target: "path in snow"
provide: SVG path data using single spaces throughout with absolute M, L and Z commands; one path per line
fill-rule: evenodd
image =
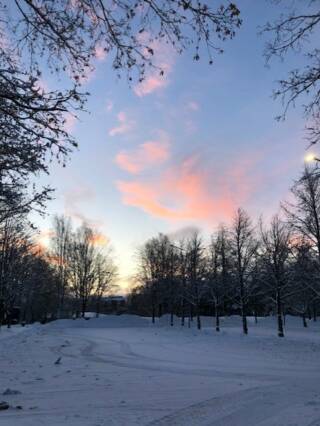
M 169 426 L 173 425 L 194 426 L 202 425 L 225 426 L 320 426 L 320 325 L 314 324 L 307 330 L 302 328 L 299 320 L 290 317 L 286 339 L 280 339 L 275 336 L 275 326 L 272 319 L 262 319 L 257 326 L 251 325 L 249 336 L 242 336 L 238 317 L 224 320 L 224 330 L 219 335 L 210 328 L 212 319 L 204 319 L 205 328 L 201 331 L 168 327 L 165 318 L 157 325 L 152 325 L 149 320 L 132 316 L 108 316 L 100 319 L 82 320 L 62 320 L 43 326 L 37 325 L 10 331 L 0 330 L 0 393 L 7 389 L 18 390 L 21 394 L 0 396 L 0 400 L 8 401 L 11 407 L 8 411 L 0 411 L 0 426 L 105 426 L 122 425 Z M 54 365 L 59 356 L 62 363 Z

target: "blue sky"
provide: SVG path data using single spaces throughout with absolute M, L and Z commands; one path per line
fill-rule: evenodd
M 230 222 L 234 210 L 240 206 L 246 208 L 255 219 L 261 214 L 267 217 L 278 211 L 280 201 L 287 197 L 292 180 L 298 176 L 303 166 L 303 158 L 306 145 L 303 132 L 304 124 L 300 109 L 290 111 L 287 120 L 279 123 L 274 119 L 282 110 L 281 102 L 272 100 L 272 91 L 276 86 L 275 82 L 300 61 L 301 57 L 290 56 L 284 64 L 276 60 L 267 68 L 263 56 L 265 37 L 257 35 L 258 27 L 280 13 L 280 6 L 264 1 L 242 0 L 237 2 L 243 18 L 243 25 L 233 40 L 224 44 L 225 53 L 215 57 L 213 66 L 209 66 L 206 58 L 196 64 L 192 59 L 192 51 L 178 56 L 166 46 L 154 46 L 160 64 L 166 68 L 165 78 L 161 80 L 158 75 L 148 75 L 144 85 L 129 87 L 126 79 L 118 80 L 112 71 L 107 57 L 98 59 L 95 70 L 84 87 L 91 93 L 87 108 L 90 113 L 82 113 L 76 123 L 68 123 L 79 144 L 79 149 L 73 153 L 66 168 L 53 164 L 50 177 L 40 177 L 42 181 L 56 188 L 55 199 L 48 204 L 48 215 L 44 218 L 35 217 L 35 221 L 45 235 L 51 225 L 52 215 L 64 213 L 72 217 L 77 225 L 84 218 L 112 241 L 123 285 L 125 278 L 134 272 L 134 253 L 137 246 L 158 232 L 172 232 L 190 226 L 197 226 L 207 235 L 222 221 Z M 49 75 L 45 80 L 49 87 L 54 84 Z

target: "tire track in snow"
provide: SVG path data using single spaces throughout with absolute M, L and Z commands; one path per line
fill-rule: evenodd
M 288 392 L 288 384 L 275 385 L 259 387 L 227 394 L 197 403 L 176 411 L 159 419 L 150 422 L 145 426 L 242 426 L 255 426 L 262 422 L 266 425 L 266 420 L 271 419 L 278 421 L 277 425 L 281 426 L 281 412 L 289 407 L 293 406 L 301 401 L 301 393 L 297 392 Z M 317 419 L 307 426 L 320 426 L 319 420 Z M 305 397 L 315 391 L 311 389 L 309 393 L 306 389 Z
M 161 360 L 157 358 L 148 357 L 132 352 L 130 345 L 126 342 L 120 340 L 110 339 L 102 339 L 105 341 L 107 340 L 118 345 L 120 352 L 113 353 L 105 351 L 109 348 L 102 352 L 95 350 L 102 345 L 81 335 L 82 334 L 74 334 L 66 332 L 66 336 L 82 340 L 87 345 L 80 349 L 79 354 L 70 354 L 67 350 L 73 347 L 71 346 L 67 347 L 55 346 L 55 353 L 65 357 L 77 358 L 82 357 L 88 362 L 112 365 L 120 368 L 133 369 L 164 373 L 170 373 L 176 375 L 186 375 L 204 377 L 212 375 L 218 378 L 223 378 L 232 380 L 236 379 L 240 380 L 244 378 L 256 381 L 262 380 L 266 380 L 270 382 L 279 381 L 279 377 L 277 375 L 250 373 L 239 373 L 232 371 L 219 371 L 213 367 L 203 368 L 195 368 L 192 366 L 197 364 L 190 363 L 185 363 L 185 368 L 180 366 L 184 364 L 181 361 Z M 163 366 L 158 365 L 160 360 Z

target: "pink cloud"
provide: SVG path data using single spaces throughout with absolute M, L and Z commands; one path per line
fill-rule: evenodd
M 95 58 L 99 61 L 104 61 L 106 59 L 107 53 L 106 49 L 102 46 L 101 45 L 97 45 L 95 48 Z
M 71 133 L 74 129 L 77 121 L 77 117 L 73 114 L 69 112 L 65 114 L 64 121 L 64 129 L 67 133 Z
M 86 210 L 88 203 L 92 204 L 95 199 L 96 195 L 95 191 L 91 187 L 84 185 L 81 186 L 72 188 L 72 189 L 64 194 L 64 207 L 65 215 L 70 217 L 80 223 L 86 222 L 90 227 L 96 228 L 102 226 L 103 222 L 100 220 L 95 220 L 90 218 L 85 214 L 81 211 Z
M 164 76 L 158 75 L 155 71 L 154 74 L 149 76 L 143 81 L 136 86 L 135 85 L 134 92 L 135 92 L 137 96 L 141 97 L 150 94 L 155 91 L 162 88 L 166 87 L 168 83 L 168 81 L 164 79 Z
M 193 101 L 189 101 L 187 105 L 187 109 L 194 111 L 198 111 L 200 108 L 199 104 L 197 102 Z
M 163 133 L 160 140 L 151 140 L 139 145 L 137 149 L 130 152 L 124 150 L 118 153 L 115 160 L 119 167 L 133 174 L 138 174 L 143 170 L 149 167 L 155 166 L 164 163 L 168 159 L 170 155 L 169 150 L 169 142 L 168 137 Z
M 163 42 L 158 41 L 154 41 L 150 43 L 148 40 L 148 34 L 143 37 L 145 38 L 144 43 L 148 44 L 149 48 L 155 53 L 152 55 L 148 54 L 147 48 L 145 53 L 146 57 L 150 57 L 154 64 L 156 68 L 150 69 L 143 81 L 139 83 L 134 87 L 134 91 L 137 96 L 142 97 L 164 88 L 169 84 L 169 76 L 172 71 L 173 66 L 175 57 L 175 53 L 173 49 L 170 45 Z
M 113 110 L 113 106 L 114 106 L 112 101 L 109 99 L 108 99 L 106 104 L 106 108 L 107 112 L 111 112 Z
M 128 119 L 126 114 L 124 114 L 126 113 L 122 111 L 118 113 L 117 117 L 118 121 L 118 125 L 109 130 L 109 134 L 110 136 L 114 136 L 124 134 L 130 131 L 133 127 L 135 123 L 133 120 Z
M 246 202 L 256 189 L 255 185 L 247 172 L 248 168 L 254 164 L 254 160 L 244 161 L 240 160 L 221 173 L 221 170 L 214 172 L 201 168 L 197 156 L 191 156 L 180 165 L 168 168 L 159 176 L 157 180 L 149 181 L 138 180 L 117 182 L 117 186 L 122 195 L 122 200 L 124 204 L 136 207 L 155 217 L 161 218 L 171 221 L 192 221 L 197 220 L 209 223 L 216 223 L 232 219 L 235 209 Z
M 92 245 L 101 246 L 106 246 L 110 241 L 108 237 L 102 233 L 95 231 L 92 236 L 91 241 L 94 244 Z
M 44 79 L 40 78 L 36 81 L 35 86 L 36 90 L 38 90 L 42 92 L 49 92 L 49 88 L 48 84 Z

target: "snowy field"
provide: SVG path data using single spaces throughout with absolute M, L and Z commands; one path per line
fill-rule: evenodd
M 50 324 L 1 329 L 0 337 L 0 400 L 10 403 L 10 409 L 0 412 L 0 426 L 65 426 L 146 425 L 163 426 L 167 425 L 256 426 L 320 426 L 320 323 L 310 323 L 309 329 L 303 329 L 299 319 L 288 318 L 285 339 L 279 339 L 276 335 L 274 320 L 270 318 L 260 320 L 258 326 L 250 323 L 249 336 L 242 336 L 239 318 L 227 318 L 222 323 L 223 330 L 218 335 L 211 327 L 211 319 L 204 319 L 204 329 L 200 332 L 194 329 L 169 328 L 166 317 L 157 325 L 151 325 L 150 320 L 132 316 L 109 316 L 98 319 L 82 320 L 61 320 Z M 9 395 L 2 395 L 9 388 Z

